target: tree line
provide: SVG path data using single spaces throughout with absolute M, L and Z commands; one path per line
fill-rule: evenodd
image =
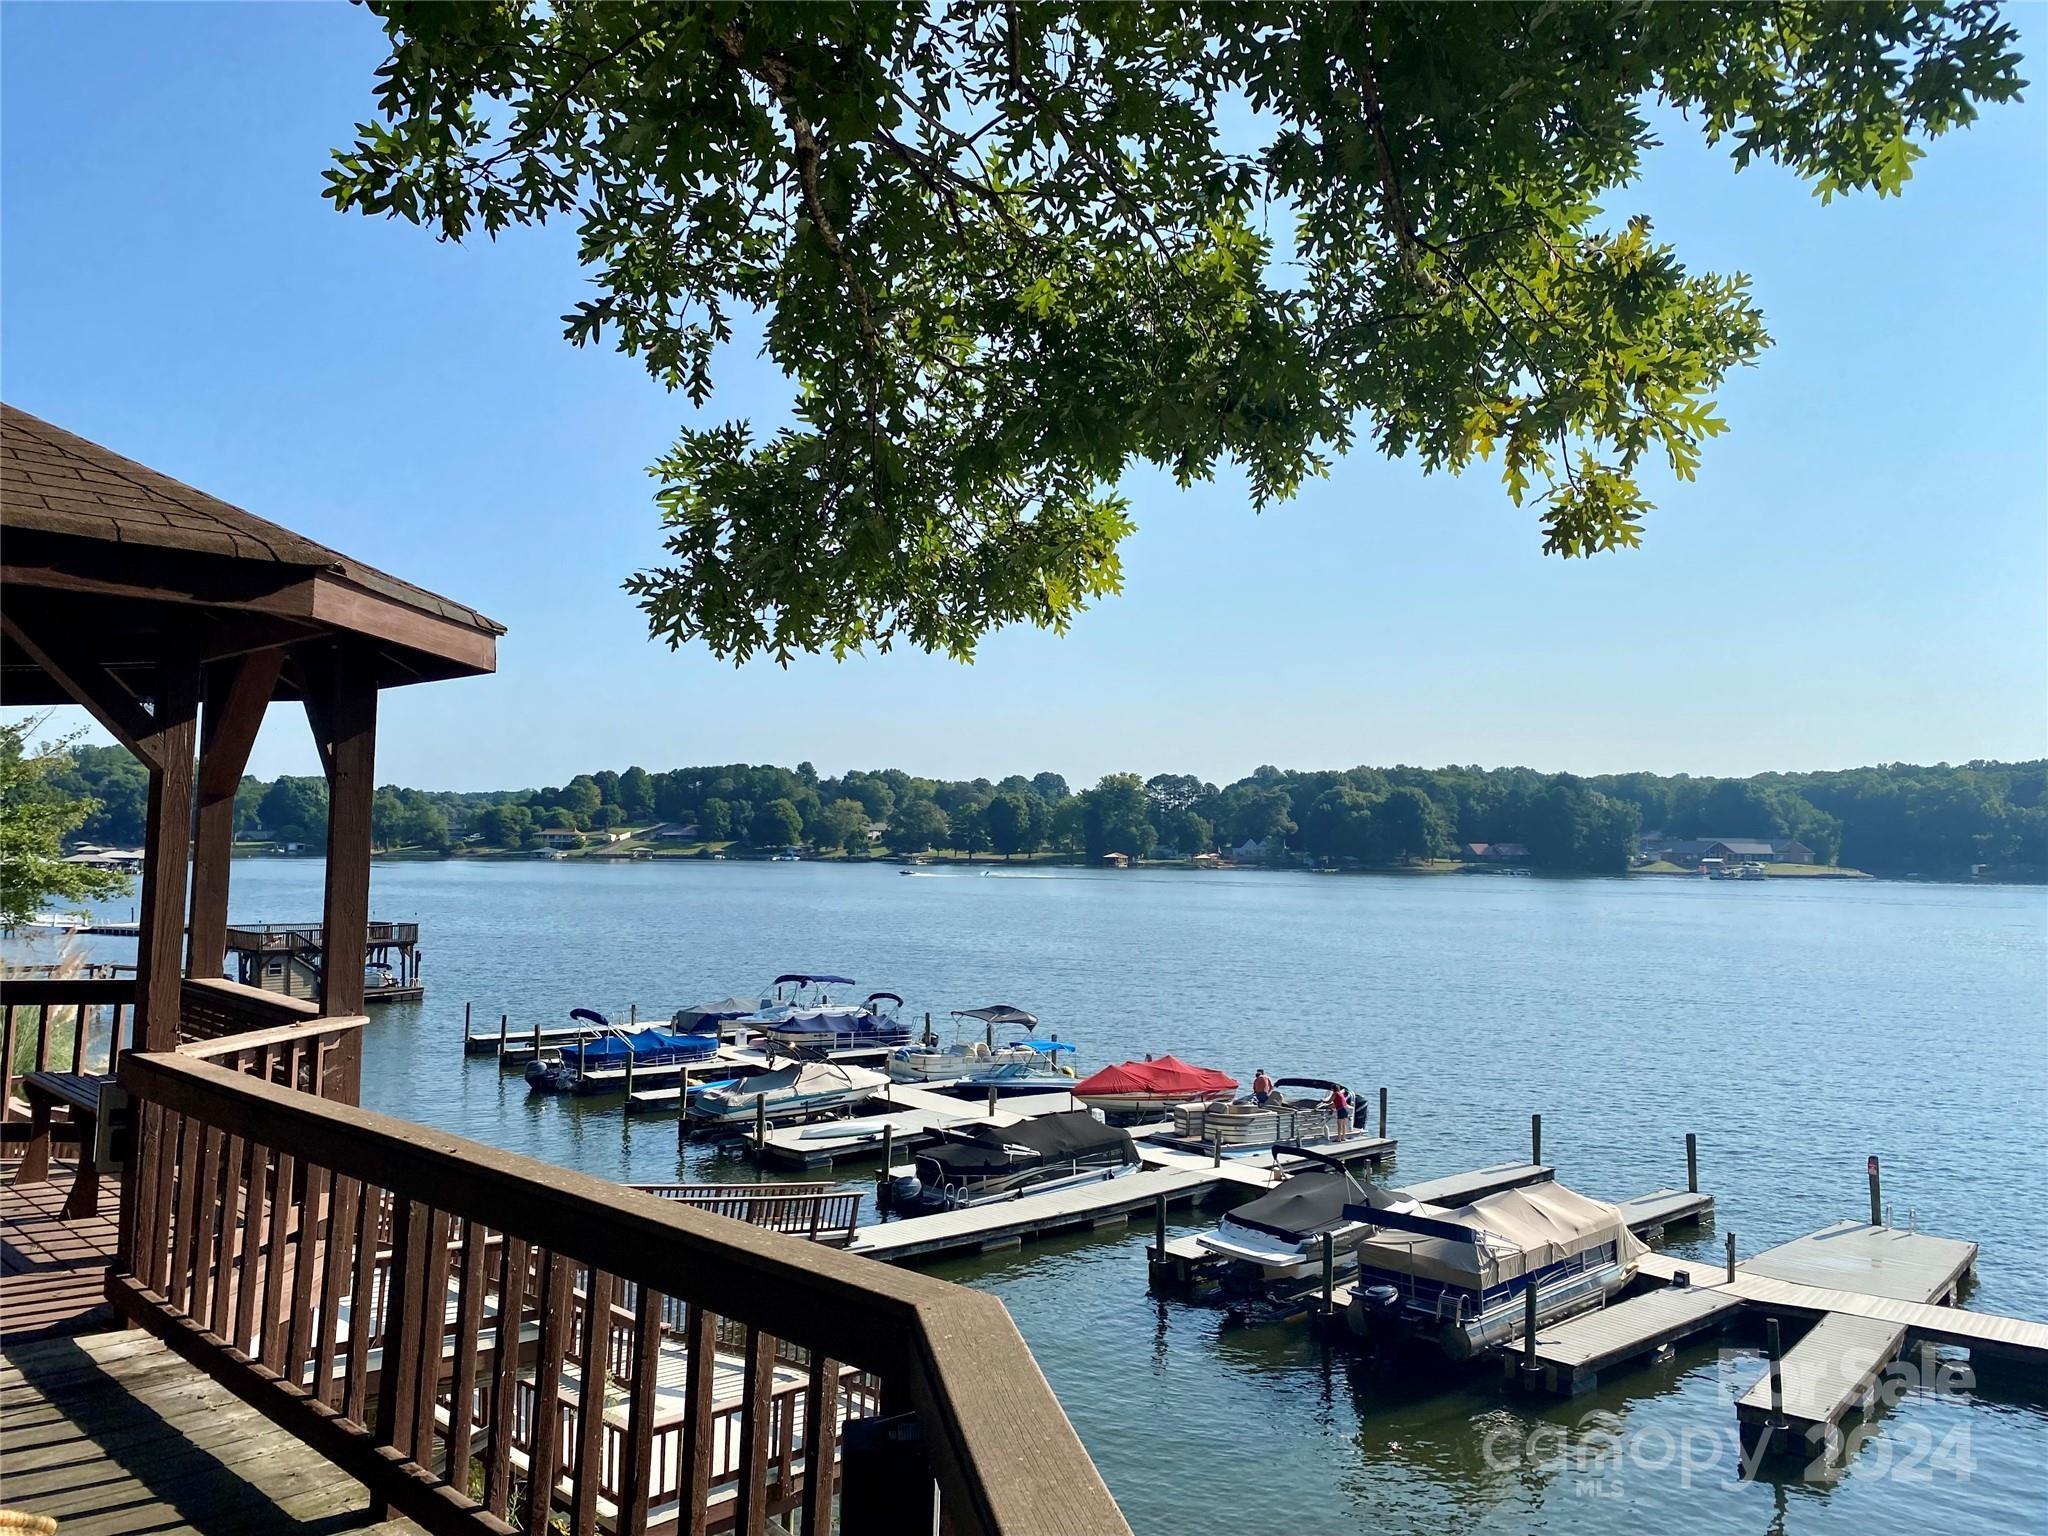
M 822 777 L 812 764 L 606 769 L 535 789 L 453 792 L 383 786 L 373 804 L 373 835 L 380 846 L 446 849 L 467 838 L 501 849 L 532 846 L 540 829 L 595 831 L 663 823 L 694 826 L 701 841 L 771 849 L 800 845 L 855 854 L 944 850 L 1014 857 L 1050 851 L 1075 856 L 1186 857 L 1212 849 L 1275 861 L 1396 865 L 1460 854 L 1469 843 L 1521 843 L 1534 868 L 1605 873 L 1628 868 L 1643 835 L 1798 839 L 1820 861 L 1886 874 L 1955 874 L 1979 864 L 2014 874 L 2048 874 L 2048 762 L 1923 765 L 1890 764 L 1843 771 L 1722 778 L 1636 773 L 1582 777 L 1521 768 L 1407 767 L 1301 771 L 1265 766 L 1223 787 L 1191 775 L 1115 773 L 1077 791 L 1057 772 L 945 781 L 887 768 Z M 73 839 L 126 845 L 141 840 L 147 780 L 133 756 L 116 747 L 80 747 L 49 777 L 52 788 L 94 804 Z M 245 778 L 236 798 L 238 827 L 282 841 L 316 844 L 326 835 L 326 784 L 320 777 Z

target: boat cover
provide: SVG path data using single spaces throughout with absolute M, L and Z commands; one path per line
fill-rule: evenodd
M 1034 1029 L 1038 1022 L 1037 1017 L 1024 1010 L 1008 1004 L 996 1004 L 980 1008 L 956 1011 L 953 1016 L 991 1024 L 1009 1026 L 1018 1025 Z
M 1190 1098 L 1234 1090 L 1238 1085 L 1236 1080 L 1219 1071 L 1187 1064 L 1168 1054 L 1148 1062 L 1128 1062 L 1101 1070 L 1075 1085 L 1072 1091 L 1078 1096 L 1147 1095 L 1184 1095 Z
M 919 1158 L 931 1162 L 948 1178 L 987 1176 L 1028 1168 L 1044 1163 L 1060 1163 L 1084 1159 L 1105 1159 L 1134 1163 L 1139 1159 L 1128 1132 L 1106 1126 L 1085 1111 L 1069 1111 L 1046 1115 L 1004 1127 L 981 1125 L 948 1136 L 947 1140 Z
M 856 985 L 854 979 L 844 976 L 816 974 L 786 973 L 776 977 L 772 984 L 778 986 L 788 983 L 793 983 L 800 986 L 829 984 L 844 985 Z
M 1473 1229 L 1481 1240 L 1468 1242 L 1383 1228 L 1359 1248 L 1361 1267 L 1410 1274 L 1480 1291 L 1612 1242 L 1620 1265 L 1630 1269 L 1647 1247 L 1630 1232 L 1619 1208 L 1552 1182 L 1498 1192 L 1456 1209 L 1417 1204 L 1412 1211 L 1418 1217 Z
M 1288 1240 L 1302 1239 L 1345 1224 L 1345 1206 L 1360 1203 L 1359 1186 L 1344 1174 L 1330 1168 L 1288 1177 L 1278 1187 L 1229 1212 L 1229 1221 Z
M 701 1021 L 728 1020 L 742 1018 L 756 1012 L 760 1005 L 758 999 L 746 1000 L 735 996 L 698 1004 L 677 1011 L 681 1019 Z
M 564 1052 L 565 1057 L 573 1057 L 581 1070 L 624 1066 L 629 1054 L 637 1058 L 674 1054 L 711 1054 L 719 1044 L 715 1035 L 686 1033 L 652 1027 L 648 1027 L 617 1035 L 607 1036 L 568 1047 Z

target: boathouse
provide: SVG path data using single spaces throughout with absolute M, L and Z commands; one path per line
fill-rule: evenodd
M 376 728 L 383 690 L 491 673 L 500 627 L 489 619 L 22 412 L 0 406 L 0 702 L 82 705 L 148 769 L 136 974 L 131 978 L 1 980 L 9 1170 L 0 1205 L 7 1269 L 0 1281 L 0 1433 L 11 1445 L 6 1505 L 84 1530 L 427 1529 L 443 1536 L 783 1530 L 865 1536 L 942 1527 L 961 1536 L 1118 1535 L 1128 1529 L 1004 1308 L 995 1298 L 366 1110 L 359 1103 Z M 224 977 L 234 789 L 271 703 L 304 709 L 330 789 L 316 995 L 292 997 Z

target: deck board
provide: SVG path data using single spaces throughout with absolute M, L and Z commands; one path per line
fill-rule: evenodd
M 103 1295 L 105 1271 L 116 1247 L 119 1179 L 102 1179 L 99 1215 L 68 1221 L 60 1214 L 74 1175 L 71 1166 L 53 1162 L 51 1182 L 18 1186 L 12 1182 L 16 1164 L 0 1165 L 0 1314 L 0 1346 L 109 1326 L 114 1316 Z
M 277 1532 L 416 1532 L 410 1521 L 373 1521 L 365 1488 L 153 1339 L 132 1332 L 102 1332 L 10 1342 L 0 1353 L 0 1442 L 6 1445 L 6 1496 L 9 1507 L 56 1516 L 67 1536 L 199 1532 L 216 1536 Z

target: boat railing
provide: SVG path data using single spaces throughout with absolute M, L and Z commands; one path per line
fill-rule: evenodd
M 136 1105 L 136 1132 L 124 1178 L 121 1241 L 107 1290 L 119 1310 L 369 1487 L 374 1497 L 442 1536 L 503 1536 L 509 1529 L 637 1536 L 652 1524 L 758 1531 L 785 1510 L 792 1528 L 854 1536 L 943 1527 L 962 1536 L 1118 1536 L 1128 1529 L 1005 1310 L 995 1298 L 301 1091 L 188 1054 L 142 1052 L 124 1059 L 120 1082 Z M 609 1326 L 586 1325 L 593 1296 Z

